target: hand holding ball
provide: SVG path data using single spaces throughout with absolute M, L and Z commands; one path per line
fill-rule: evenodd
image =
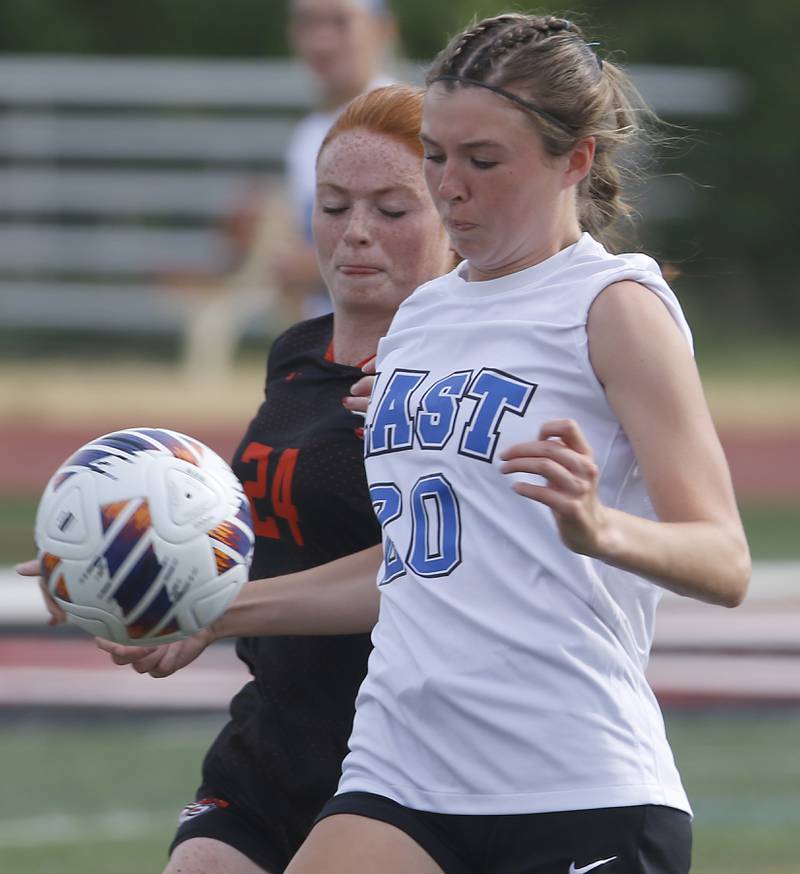
M 248 500 L 231 469 L 218 455 L 195 439 L 170 430 L 144 427 L 128 429 L 101 436 L 77 450 L 55 472 L 43 493 L 36 516 L 36 540 L 42 575 L 48 591 L 70 620 L 93 635 L 124 644 L 151 645 L 181 639 L 212 623 L 222 614 L 248 577 L 254 539 Z

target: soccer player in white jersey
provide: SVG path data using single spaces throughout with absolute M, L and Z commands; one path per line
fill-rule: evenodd
M 110 647 L 116 660 L 162 676 L 178 668 L 215 637 L 235 634 L 352 633 L 379 618 L 339 788 L 287 870 L 293 874 L 679 874 L 690 870 L 691 812 L 665 736 L 663 718 L 644 676 L 658 598 L 664 589 L 719 605 L 735 606 L 743 599 L 751 564 L 726 464 L 691 355 L 691 337 L 678 303 L 652 260 L 641 254 L 612 255 L 600 241 L 624 208 L 615 151 L 635 138 L 643 112 L 623 71 L 599 58 L 573 22 L 549 16 L 507 14 L 484 20 L 455 37 L 429 71 L 422 129 L 427 184 L 456 249 L 467 259 L 456 270 L 417 289 L 401 306 L 378 350 L 376 379 L 365 422 L 365 457 L 373 503 L 385 536 L 375 587 L 376 547 L 309 572 L 248 584 L 221 622 L 188 642 L 153 651 Z M 354 228 L 350 242 L 368 260 L 371 241 Z

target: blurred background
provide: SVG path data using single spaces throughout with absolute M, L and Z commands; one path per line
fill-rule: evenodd
M 194 792 L 201 754 L 223 719 L 227 700 L 246 678 L 227 645 L 216 646 L 192 668 L 164 682 L 117 670 L 71 629 L 48 630 L 34 585 L 16 579 L 10 566 L 33 555 L 32 525 L 38 495 L 52 471 L 75 448 L 96 434 L 131 425 L 158 425 L 192 433 L 229 458 L 261 398 L 268 344 L 290 321 L 315 308 L 313 271 L 296 256 L 307 245 L 286 163 L 292 139 L 308 114 L 330 106 L 320 74 L 291 52 L 285 0 L 141 0 L 111 4 L 98 0 L 4 0 L 0 6 L 0 586 L 0 750 L 6 782 L 0 804 L 0 870 L 11 872 L 160 872 L 178 811 Z M 667 597 L 661 610 L 650 674 L 697 817 L 694 872 L 784 874 L 800 870 L 795 839 L 800 823 L 800 302 L 795 212 L 800 198 L 800 120 L 795 112 L 800 8 L 794 0 L 774 0 L 767 8 L 746 2 L 645 4 L 600 0 L 569 5 L 603 55 L 627 66 L 645 97 L 668 124 L 669 141 L 653 155 L 630 157 L 651 179 L 636 192 L 638 244 L 662 263 L 693 324 L 701 373 L 729 461 L 756 563 L 751 597 L 732 612 Z M 400 40 L 380 72 L 417 83 L 436 51 L 471 18 L 508 9 L 506 4 L 473 0 L 393 0 Z

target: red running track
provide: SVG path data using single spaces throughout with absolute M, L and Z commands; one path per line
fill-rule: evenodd
M 737 428 L 721 430 L 721 438 L 731 469 L 735 487 L 740 498 L 768 501 L 800 501 L 800 429 L 772 430 Z M 38 428 L 32 424 L 1 424 L 0 429 L 0 492 L 38 495 L 51 474 L 72 451 L 103 431 L 90 425 Z M 231 459 L 241 437 L 240 431 L 225 427 L 171 422 L 171 429 L 186 432 L 206 443 L 224 458 Z

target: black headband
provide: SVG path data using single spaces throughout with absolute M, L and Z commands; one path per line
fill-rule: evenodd
M 574 134 L 576 127 L 565 122 L 534 104 L 521 98 L 514 94 L 499 87 L 474 79 L 466 77 L 446 74 L 439 76 L 432 80 L 431 84 L 441 81 L 449 81 L 481 87 L 491 91 L 519 105 L 525 109 L 534 113 L 548 122 L 569 134 Z

